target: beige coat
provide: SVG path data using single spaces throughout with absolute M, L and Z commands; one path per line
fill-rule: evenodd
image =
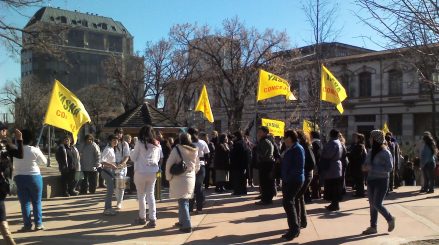
M 195 185 L 196 173 L 200 168 L 200 162 L 198 156 L 198 152 L 197 148 L 193 148 L 188 146 L 182 145 L 177 145 L 179 148 L 183 158 L 188 168 L 186 172 L 180 175 L 173 175 L 169 172 L 172 165 L 181 161 L 181 159 L 175 147 L 171 152 L 169 157 L 166 163 L 166 178 L 170 184 L 170 197 L 177 199 L 190 199 L 193 197 Z

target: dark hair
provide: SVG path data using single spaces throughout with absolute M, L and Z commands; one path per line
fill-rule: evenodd
M 218 140 L 219 138 L 219 144 L 224 144 L 227 138 L 227 135 L 225 134 L 220 134 Z
M 433 154 L 437 154 L 437 148 L 436 143 L 433 138 L 431 134 L 424 134 L 423 139 L 426 145 L 430 148 L 433 153 Z
M 374 157 L 381 151 L 384 149 L 385 145 L 383 144 L 378 143 L 374 140 L 373 140 L 371 152 L 371 161 L 373 161 Z
M 155 144 L 155 139 L 156 137 L 155 132 L 152 126 L 150 125 L 145 125 L 139 130 L 138 137 L 139 141 L 144 144 L 146 150 L 147 148 L 147 143 L 154 144 Z
M 22 132 L 23 144 L 26 145 L 30 145 L 32 144 L 34 139 L 34 135 L 31 131 L 27 129 L 24 129 L 20 132 Z
M 301 130 L 297 130 L 297 134 L 299 143 L 303 146 L 309 147 L 311 145 L 310 140 L 308 134 L 304 133 L 305 132 Z
M 339 138 L 340 134 L 340 132 L 338 130 L 334 129 L 333 128 L 330 132 L 330 137 L 333 138 Z
M 233 133 L 233 137 L 234 136 L 236 140 L 242 140 L 243 139 L 243 135 L 242 131 L 237 131 Z
M 109 135 L 107 139 L 108 141 L 108 145 L 111 145 L 111 141 L 115 139 L 119 140 L 118 139 L 118 137 L 116 135 L 112 134 L 110 135 Z
M 311 133 L 310 134 L 313 139 L 320 139 L 320 133 L 316 131 L 311 131 Z
M 188 133 L 190 134 L 192 138 L 192 142 L 198 142 L 199 138 L 198 137 L 199 132 L 198 129 L 194 128 L 193 129 L 192 127 L 188 129 L 187 132 Z
M 269 128 L 265 126 L 261 126 L 257 129 L 265 133 L 266 134 L 270 133 L 269 132 Z
M 85 137 L 85 139 L 86 141 L 90 139 L 93 141 L 94 141 L 94 136 L 91 134 L 87 134 Z
M 364 134 L 359 133 L 355 133 L 353 134 L 357 137 L 358 141 L 358 144 L 365 144 L 365 138 Z
M 123 133 L 123 129 L 119 127 L 120 128 L 116 128 L 114 131 L 114 134 Z
M 294 142 L 298 142 L 298 135 L 296 131 L 291 129 L 290 129 L 286 131 L 285 130 L 284 137 L 285 138 L 289 138 Z

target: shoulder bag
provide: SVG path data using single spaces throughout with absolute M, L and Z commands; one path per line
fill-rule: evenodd
M 170 169 L 170 173 L 173 175 L 180 175 L 187 171 L 187 165 L 183 159 L 183 158 L 178 146 L 176 146 L 176 149 L 178 153 L 180 158 L 181 158 L 181 161 L 172 165 Z

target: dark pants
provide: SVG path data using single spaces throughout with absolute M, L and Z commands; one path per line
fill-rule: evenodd
M 433 163 L 431 162 L 432 163 L 427 163 L 423 168 L 422 166 L 422 171 L 424 179 L 423 189 L 427 191 L 433 191 L 434 189 L 435 172 L 435 168 Z
M 6 221 L 6 213 L 5 202 L 4 204 L 5 199 L 1 199 L 0 202 L 0 222 Z
M 299 224 L 303 227 L 307 225 L 307 217 L 306 219 L 307 214 L 305 204 L 305 200 L 304 195 L 309 188 L 309 186 L 312 180 L 312 172 L 310 173 L 306 173 L 305 176 L 305 180 L 302 186 L 296 196 L 295 205 L 297 216 L 298 224 Z
M 200 168 L 199 172 L 196 175 L 195 187 L 194 194 L 194 198 L 190 200 L 189 210 L 192 211 L 194 207 L 194 203 L 196 202 L 196 207 L 197 211 L 202 211 L 203 205 L 203 203 L 205 199 L 203 188 L 203 183 L 205 176 L 205 166 L 201 165 Z
M 355 171 L 352 176 L 353 180 L 353 183 L 355 187 L 355 195 L 358 196 L 364 196 L 365 191 L 364 188 L 364 177 L 363 173 L 360 168 L 360 170 L 359 171 Z
M 93 194 L 96 192 L 97 182 L 97 171 L 83 171 L 84 178 L 83 179 L 81 183 L 81 188 L 80 192 L 83 194 L 86 194 L 87 192 L 87 191 L 92 194 Z
M 321 197 L 321 192 L 320 179 L 319 175 L 315 174 L 313 177 L 313 178 L 310 185 L 311 185 L 311 198 L 314 199 L 320 199 Z
M 246 177 L 245 173 L 246 169 L 231 169 L 231 174 L 232 184 L 233 194 L 236 195 L 246 195 L 247 193 L 247 184 Z
M 134 166 L 129 166 L 131 167 L 127 167 L 127 177 L 131 178 L 129 179 L 129 183 L 130 181 L 129 187 L 125 188 L 129 190 L 128 191 L 130 194 L 131 192 L 136 190 L 135 184 L 134 181 Z
M 295 182 L 287 183 L 283 182 L 282 185 L 282 190 L 283 196 L 282 203 L 287 216 L 287 220 L 289 228 L 289 231 L 294 232 L 299 232 L 300 229 L 296 210 L 296 206 L 295 202 L 298 194 L 303 184 L 302 182 Z
M 61 173 L 62 190 L 64 194 L 70 194 L 75 192 L 75 190 L 77 183 L 76 178 L 75 180 L 76 171 L 72 170 L 64 172 Z
M 388 210 L 383 206 L 383 202 L 386 195 L 389 181 L 386 177 L 382 179 L 376 179 L 367 181 L 369 204 L 370 202 L 370 214 L 371 218 L 370 222 L 372 227 L 376 228 L 377 224 L 378 212 L 383 215 L 386 220 L 389 221 L 393 218 L 392 217 Z
M 210 185 L 211 173 L 211 168 L 209 166 L 205 166 L 205 172 L 204 185 L 206 189 L 208 189 Z
M 273 198 L 274 197 L 276 193 L 275 185 L 274 172 L 273 174 L 274 168 L 274 163 L 272 162 L 265 162 L 258 165 L 260 166 L 259 171 L 260 185 L 261 197 L 261 201 L 265 203 L 271 203 Z
M 393 168 L 391 172 L 389 174 L 390 177 L 388 183 L 388 189 L 389 191 L 393 191 L 394 183 L 395 168 Z
M 336 207 L 334 208 L 339 208 L 339 203 L 342 199 L 343 193 L 343 178 L 341 177 L 339 178 L 329 179 L 325 179 L 324 190 L 324 196 L 325 200 L 327 200 L 331 202 L 331 206 Z

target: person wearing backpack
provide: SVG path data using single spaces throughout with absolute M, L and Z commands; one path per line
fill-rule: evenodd
M 302 229 L 307 227 L 307 219 L 306 215 L 307 215 L 305 204 L 304 196 L 305 192 L 309 189 L 310 184 L 313 178 L 313 170 L 316 164 L 314 155 L 312 150 L 312 146 L 308 137 L 302 130 L 297 131 L 299 144 L 303 147 L 305 155 L 304 176 L 304 180 L 303 184 L 301 188 L 296 196 L 296 203 L 295 201 L 298 223 Z
M 196 174 L 200 168 L 200 160 L 198 154 L 198 150 L 196 146 L 192 144 L 192 140 L 190 134 L 186 133 L 181 133 L 179 137 L 178 144 L 174 147 L 170 154 L 166 164 L 166 177 L 169 182 L 170 186 L 169 190 L 170 198 L 178 199 L 178 216 L 179 220 L 175 225 L 182 233 L 191 233 L 192 231 L 189 207 L 189 200 L 193 198 L 195 188 Z M 184 165 L 183 172 L 178 174 L 172 173 L 171 169 L 177 164 Z

